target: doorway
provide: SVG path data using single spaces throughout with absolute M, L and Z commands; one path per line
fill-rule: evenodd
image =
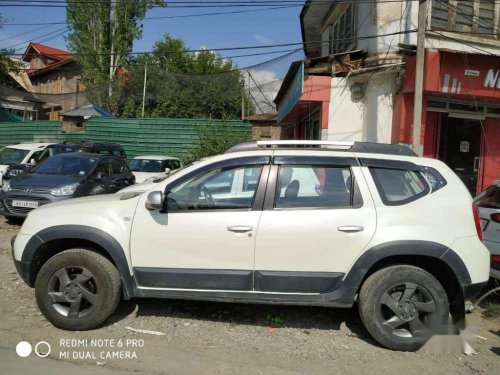
M 473 196 L 477 193 L 478 174 L 480 166 L 481 124 L 479 120 L 475 119 L 453 118 L 443 115 L 440 133 L 440 148 L 439 156 L 440 160 L 446 163 L 459 177 L 464 183 Z

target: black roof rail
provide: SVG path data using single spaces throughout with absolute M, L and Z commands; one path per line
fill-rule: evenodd
M 267 149 L 309 149 L 326 150 L 347 151 L 361 153 L 366 153 L 385 154 L 407 156 L 419 156 L 405 144 L 389 144 L 366 142 L 352 142 L 330 141 L 309 141 L 299 140 L 295 141 L 291 140 L 289 141 L 253 141 L 240 143 L 228 149 L 225 153 L 241 152 L 246 151 L 255 151 Z

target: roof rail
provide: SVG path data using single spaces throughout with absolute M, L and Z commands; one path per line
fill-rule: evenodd
M 228 149 L 225 153 L 252 151 L 267 149 L 287 148 L 286 149 L 302 148 L 322 150 L 328 150 L 347 151 L 359 153 L 365 153 L 386 154 L 406 156 L 419 156 L 406 145 L 398 144 L 389 144 L 365 142 L 326 141 L 298 140 L 288 140 L 284 141 L 252 141 L 240 143 Z
M 321 147 L 323 146 L 329 148 L 345 150 L 352 148 L 355 142 L 330 141 L 312 140 L 281 140 L 279 141 L 257 141 L 257 146 L 263 148 L 288 147 L 286 148 L 307 146 L 314 147 Z

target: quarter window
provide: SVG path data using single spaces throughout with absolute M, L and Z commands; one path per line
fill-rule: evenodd
M 275 202 L 275 208 L 317 208 L 321 207 L 328 208 L 349 207 L 353 205 L 354 188 L 355 184 L 349 167 L 333 167 L 297 165 L 280 165 Z
M 410 170 L 387 169 L 381 168 L 369 168 L 381 198 L 385 205 L 402 205 L 416 200 L 426 195 L 430 190 L 429 185 L 422 173 Z
M 228 209 L 250 209 L 252 205 L 254 197 L 261 171 L 261 166 L 244 166 L 246 167 L 226 168 L 213 170 L 193 178 L 173 188 L 167 195 L 167 211 L 175 211 L 209 210 Z M 255 179 L 255 183 L 251 183 Z

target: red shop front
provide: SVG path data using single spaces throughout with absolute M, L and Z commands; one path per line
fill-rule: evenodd
M 495 180 L 500 180 L 500 57 L 494 56 L 447 52 L 448 51 L 427 51 L 426 56 L 424 79 L 424 92 L 421 139 L 424 156 L 442 160 L 455 171 L 473 194 L 477 193 L 487 187 Z M 412 129 L 415 71 L 415 57 L 408 57 L 406 61 L 406 71 L 401 92 L 395 96 L 393 116 L 392 143 L 412 143 Z

